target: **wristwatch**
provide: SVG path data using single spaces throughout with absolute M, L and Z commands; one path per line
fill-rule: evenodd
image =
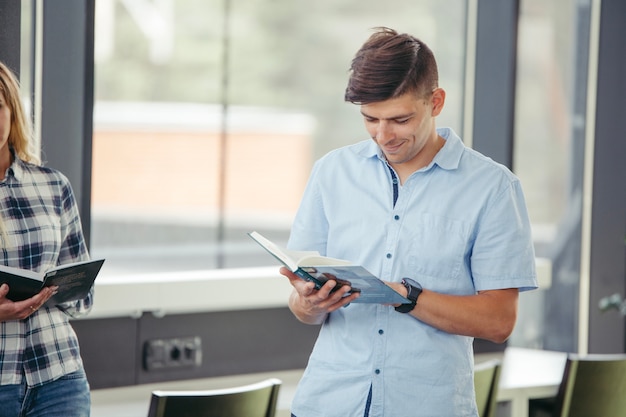
M 410 303 L 402 304 L 396 307 L 395 306 L 395 310 L 401 313 L 407 313 L 413 310 L 416 304 L 417 304 L 417 300 L 422 291 L 422 286 L 417 282 L 409 278 L 403 278 L 401 282 L 407 289 L 407 298 L 411 301 Z

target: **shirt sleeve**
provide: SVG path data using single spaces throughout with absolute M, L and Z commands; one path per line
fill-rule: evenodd
M 307 184 L 292 226 L 288 244 L 288 248 L 294 250 L 312 250 L 317 251 L 322 255 L 326 255 L 328 230 L 328 220 L 325 214 L 322 194 L 320 190 L 319 178 L 320 160 L 314 166 Z
M 518 180 L 508 182 L 497 195 L 484 213 L 480 223 L 471 258 L 471 268 L 477 290 L 512 288 L 518 288 L 523 291 L 537 288 L 534 250 L 532 239 L 530 223 L 521 186 Z
M 90 259 L 83 233 L 81 220 L 78 208 L 71 185 L 65 177 L 62 192 L 62 211 L 61 215 L 62 227 L 62 236 L 63 240 L 61 246 L 58 261 L 59 265 L 75 262 L 84 261 Z M 75 318 L 85 316 L 91 311 L 93 304 L 94 288 L 92 287 L 87 297 L 84 299 L 66 303 L 59 305 L 58 308 L 68 315 Z

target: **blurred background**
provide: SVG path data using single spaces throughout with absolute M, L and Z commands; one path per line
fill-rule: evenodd
M 446 108 L 437 123 L 464 133 L 464 85 L 467 54 L 467 5 L 461 0 L 393 0 L 389 1 L 323 0 L 312 2 L 287 0 L 175 1 L 110 0 L 96 2 L 95 49 L 95 89 L 92 196 L 92 254 L 108 258 L 107 273 L 155 272 L 272 265 L 276 262 L 257 247 L 244 233 L 256 229 L 281 244 L 286 243 L 291 222 L 313 161 L 331 149 L 368 138 L 356 106 L 343 101 L 348 67 L 355 52 L 377 25 L 416 35 L 433 48 L 439 63 L 441 85 L 447 92 Z M 572 1 L 522 0 L 520 6 L 513 171 L 522 179 L 532 220 L 538 257 L 560 257 L 575 223 L 561 225 L 580 212 L 580 191 L 571 187 L 582 179 L 580 140 L 570 121 L 578 87 L 573 83 L 579 53 L 575 39 L 578 9 Z M 520 320 L 519 343 L 543 346 L 541 320 Z M 555 341 L 555 347 L 574 344 L 573 319 L 567 325 L 567 341 Z M 541 295 L 531 294 L 536 308 L 528 308 L 541 317 Z M 568 308 L 565 316 L 573 318 L 576 312 Z
M 593 18 L 593 4 L 620 10 L 619 2 L 587 0 L 386 0 L 102 0 L 77 3 L 68 1 L 60 8 L 53 2 L 0 0 L 0 20 L 19 25 L 19 48 L 5 47 L 0 32 L 0 56 L 17 56 L 25 98 L 32 108 L 46 161 L 69 174 L 81 203 L 83 220 L 92 256 L 108 259 L 98 282 L 106 284 L 165 274 L 175 280 L 186 273 L 230 276 L 231 269 L 277 267 L 276 262 L 245 235 L 255 229 L 283 246 L 287 241 L 290 226 L 314 160 L 333 149 L 368 138 L 357 107 L 342 100 L 352 56 L 378 25 L 417 35 L 433 49 L 439 64 L 440 84 L 447 92 L 446 105 L 437 125 L 451 127 L 471 146 L 511 168 L 521 180 L 530 213 L 538 262 L 548 271 L 548 282 L 539 290 L 521 295 L 518 325 L 508 345 L 565 351 L 624 351 L 624 319 L 597 311 L 598 299 L 624 290 L 624 197 L 622 181 L 624 145 L 602 130 L 597 116 L 619 120 L 612 111 L 595 109 L 594 64 L 598 55 L 616 57 L 607 67 L 620 71 L 620 45 L 615 36 L 600 44 Z M 81 340 L 86 356 L 102 340 L 84 334 Z M 76 137 L 55 133 L 77 120 L 81 131 Z M 620 103 L 618 86 L 606 93 L 608 104 Z M 121 333 L 119 321 L 105 322 L 101 325 Z M 138 336 L 128 352 L 140 351 L 143 336 Z M 593 228 L 587 224 L 593 189 Z M 135 333 L 141 326 L 133 322 L 126 324 Z M 603 19 L 619 18 L 619 14 L 604 13 Z M 138 315 L 149 321 L 155 319 L 141 310 Z M 86 63 L 84 74 L 75 62 Z M 78 84 L 78 94 L 66 85 Z M 0 27 L 10 34 L 10 23 Z

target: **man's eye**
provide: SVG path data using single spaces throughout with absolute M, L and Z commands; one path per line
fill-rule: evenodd
M 410 119 L 399 119 L 395 121 L 397 122 L 396 123 L 400 124 L 404 124 L 408 123 Z

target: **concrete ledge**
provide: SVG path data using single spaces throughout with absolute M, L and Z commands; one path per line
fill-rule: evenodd
M 242 268 L 126 275 L 102 276 L 96 280 L 94 308 L 86 318 L 140 317 L 144 312 L 149 312 L 159 317 L 169 314 L 256 309 L 261 308 L 286 307 L 291 288 L 287 279 L 278 273 L 279 266 Z M 537 258 L 536 263 L 539 288 L 544 289 L 551 287 L 552 262 L 546 258 Z
M 86 318 L 140 317 L 144 312 L 150 312 L 158 317 L 168 314 L 173 314 L 282 307 L 286 306 L 291 289 L 288 280 L 278 273 L 279 266 L 266 267 L 227 269 L 155 274 L 138 274 L 123 276 L 105 276 L 97 278 L 95 288 L 95 300 L 93 310 Z

